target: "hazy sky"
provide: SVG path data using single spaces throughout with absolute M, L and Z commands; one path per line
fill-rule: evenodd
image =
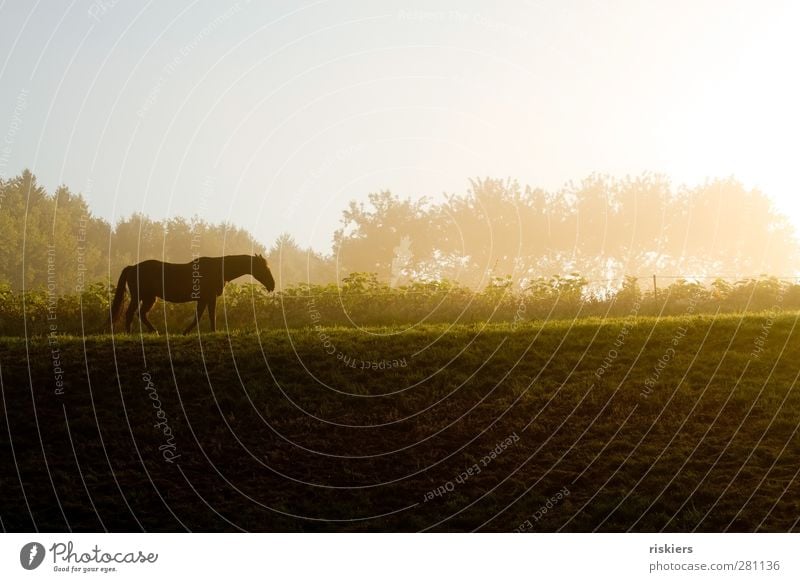
M 746 185 L 761 187 L 800 226 L 800 34 L 800 2 L 640 1 L 401 2 L 351 1 L 285 2 L 135 2 L 131 0 L 61 1 L 0 0 L 0 176 L 9 177 L 28 166 L 50 191 L 61 182 L 86 195 L 95 213 L 113 221 L 140 210 L 154 217 L 199 215 L 212 221 L 229 220 L 250 230 L 267 245 L 284 230 L 304 244 L 327 250 L 346 203 L 383 188 L 411 197 L 465 191 L 469 176 L 511 177 L 550 189 L 597 171 L 621 176 L 654 170 L 693 185 L 709 176 L 738 176 Z

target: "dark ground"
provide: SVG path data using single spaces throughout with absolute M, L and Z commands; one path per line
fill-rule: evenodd
M 0 423 L 0 517 L 5 531 L 235 531 L 516 531 L 797 531 L 800 514 L 800 390 L 795 386 L 800 368 L 800 332 L 794 328 L 797 314 L 784 314 L 767 327 L 768 315 L 680 318 L 663 320 L 554 322 L 543 326 L 427 327 L 400 334 L 374 328 L 368 333 L 342 329 L 277 331 L 255 334 L 176 337 L 128 336 L 57 339 L 0 339 L 3 414 Z M 56 367 L 63 369 L 63 394 L 56 394 Z M 384 362 L 385 369 L 360 369 L 363 362 Z M 641 390 L 650 378 L 652 393 L 645 397 Z

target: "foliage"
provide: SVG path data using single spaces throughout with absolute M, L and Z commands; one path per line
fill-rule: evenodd
M 53 289 L 59 294 L 80 293 L 95 282 L 115 283 L 122 267 L 150 258 L 176 262 L 189 262 L 194 256 L 232 254 L 266 254 L 279 288 L 287 282 L 333 280 L 333 271 L 329 260 L 310 250 L 302 250 L 289 235 L 280 235 L 269 252 L 246 231 L 227 223 L 211 224 L 197 218 L 174 218 L 158 221 L 139 213 L 123 219 L 113 226 L 93 214 L 84 198 L 63 186 L 50 196 L 37 182 L 33 174 L 26 170 L 20 175 L 7 181 L 0 181 L 0 281 L 15 290 L 28 289 Z
M 553 192 L 492 178 L 471 180 L 467 194 L 446 196 L 444 202 L 413 202 L 387 192 L 370 195 L 367 204 L 352 204 L 334 240 L 334 254 L 344 270 L 374 271 L 384 280 L 403 237 L 410 242 L 410 260 L 404 270 L 413 277 L 449 278 L 476 289 L 490 285 L 493 276 L 509 274 L 519 281 L 578 271 L 591 280 L 620 279 L 626 274 L 670 273 L 708 276 L 717 273 L 746 274 L 767 273 L 794 274 L 800 257 L 792 227 L 760 190 L 749 190 L 734 179 L 718 179 L 693 187 L 673 187 L 664 176 L 647 174 L 634 178 L 617 179 L 597 174 Z
M 391 288 L 406 294 L 421 281 L 472 288 L 478 303 L 490 303 L 488 313 L 504 312 L 519 301 L 531 302 L 541 317 L 549 312 L 548 302 L 558 301 L 557 313 L 566 314 L 613 290 L 607 281 L 623 281 L 623 276 L 650 273 L 690 274 L 706 278 L 715 274 L 794 273 L 800 256 L 791 226 L 760 191 L 746 189 L 733 179 L 714 180 L 693 188 L 672 186 L 663 176 L 651 175 L 621 179 L 596 174 L 553 192 L 491 178 L 471 180 L 468 192 L 438 201 L 402 199 L 388 191 L 370 194 L 366 202 L 353 202 L 343 211 L 341 227 L 334 235 L 332 253 L 328 256 L 300 246 L 289 234 L 280 234 L 268 251 L 249 232 L 226 223 L 210 224 L 197 218 L 154 220 L 137 213 L 112 225 L 94 215 L 83 197 L 62 186 L 49 195 L 28 170 L 0 184 L 0 280 L 13 290 L 54 291 L 60 295 L 86 292 L 93 283 L 114 284 L 122 267 L 150 258 L 184 263 L 199 255 L 266 253 L 279 290 L 302 284 L 316 286 L 338 283 L 356 314 L 375 309 L 376 303 L 351 297 L 355 292 L 389 292 Z M 403 311 L 411 304 L 436 308 L 435 319 L 444 313 L 437 307 L 391 294 L 391 302 Z M 635 304 L 636 286 L 632 279 L 622 284 L 620 302 Z M 738 284 L 738 305 L 747 306 L 748 288 Z M 732 292 L 721 279 L 714 289 L 725 297 Z M 679 295 L 693 291 L 689 282 L 687 288 L 676 286 L 672 293 Z
M 358 272 L 343 278 L 341 286 L 330 284 L 297 284 L 270 295 L 260 284 L 228 284 L 218 307 L 218 323 L 221 328 L 236 330 L 307 327 L 412 325 L 423 323 L 521 322 L 596 316 L 657 315 L 728 312 L 781 311 L 800 309 L 800 285 L 783 282 L 775 278 L 748 279 L 732 282 L 717 280 L 708 286 L 681 278 L 655 292 L 642 292 L 634 278 L 628 276 L 618 292 L 596 294 L 590 290 L 587 280 L 578 274 L 533 279 L 522 290 L 508 277 L 497 277 L 484 290 L 476 291 L 453 281 L 417 281 L 395 288 L 380 281 L 376 274 Z M 108 332 L 109 302 L 114 290 L 112 286 L 94 283 L 79 293 L 56 295 L 44 290 L 14 292 L 7 283 L 0 287 L 0 335 L 91 334 Z M 175 333 L 184 328 L 193 315 L 193 304 L 175 304 L 159 302 L 151 313 L 151 319 L 158 328 Z

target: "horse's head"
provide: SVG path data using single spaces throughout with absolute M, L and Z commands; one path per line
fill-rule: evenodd
M 275 287 L 275 282 L 265 258 L 259 254 L 253 257 L 252 266 L 252 276 L 266 287 L 269 292 L 273 291 Z

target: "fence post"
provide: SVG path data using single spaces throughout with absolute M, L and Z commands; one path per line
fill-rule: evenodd
M 654 295 L 654 299 L 657 300 L 658 291 L 657 286 L 657 281 L 656 274 L 653 274 L 653 285 Z

